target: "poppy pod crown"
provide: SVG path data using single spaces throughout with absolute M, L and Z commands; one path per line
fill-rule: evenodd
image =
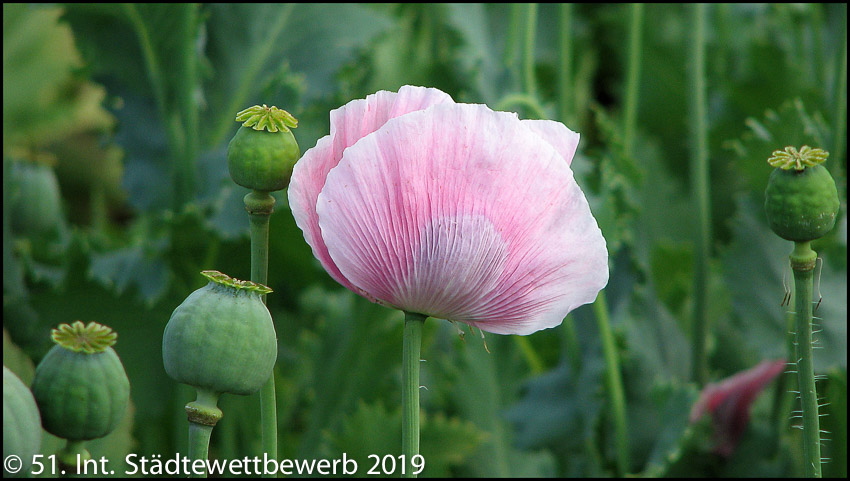
M 484 105 L 456 103 L 440 90 L 405 86 L 398 93 L 380 92 L 331 112 L 331 134 L 323 138 L 297 163 L 288 195 L 294 216 L 313 252 L 331 276 L 350 289 L 375 302 L 408 311 L 471 324 L 486 331 L 505 334 L 526 334 L 558 325 L 570 310 L 592 301 L 608 281 L 607 252 L 603 236 L 569 167 L 580 137 L 556 121 L 520 121 L 516 114 L 492 111 Z

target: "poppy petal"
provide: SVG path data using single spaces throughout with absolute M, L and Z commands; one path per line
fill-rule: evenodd
M 315 209 L 328 254 L 346 280 L 371 297 L 396 308 L 467 323 L 496 334 L 525 334 L 558 325 L 570 310 L 593 301 L 608 279 L 606 243 L 563 156 L 534 130 L 511 113 L 495 112 L 482 105 L 450 103 L 396 117 L 345 150 L 340 163 L 329 172 Z
M 319 140 L 314 148 L 309 149 L 295 165 L 288 191 L 289 203 L 297 225 L 303 231 L 305 239 L 312 249 L 314 255 L 333 278 L 348 288 L 356 291 L 351 283 L 341 274 L 329 255 L 321 234 L 316 213 L 316 203 L 329 171 L 338 164 L 345 150 L 364 136 L 374 132 L 390 119 L 409 112 L 423 109 L 438 103 L 453 102 L 450 96 L 439 90 L 431 88 L 404 86 L 397 93 L 382 91 L 351 102 L 331 112 L 331 133 Z

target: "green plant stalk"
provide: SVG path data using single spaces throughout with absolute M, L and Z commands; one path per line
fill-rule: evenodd
M 597 299 L 593 304 L 594 311 L 602 344 L 605 363 L 605 373 L 606 383 L 614 426 L 617 470 L 619 475 L 624 476 L 629 472 L 629 459 L 628 430 L 626 416 L 624 388 L 620 371 L 619 359 L 611 326 L 604 290 L 599 292 Z
M 795 247 L 790 257 L 795 284 L 796 342 L 796 356 L 797 374 L 801 403 L 803 427 L 803 447 L 806 477 L 821 477 L 820 431 L 819 425 L 818 404 L 813 365 L 812 332 L 812 307 L 813 273 L 817 257 L 816 252 L 811 249 L 810 242 L 795 242 Z
M 423 325 L 427 316 L 415 313 L 405 312 L 405 316 L 403 336 L 402 394 L 402 453 L 405 457 L 404 477 L 416 477 L 412 472 L 412 466 L 410 462 L 413 456 L 419 454 L 420 411 L 419 406 L 419 391 L 420 357 Z
M 623 147 L 627 157 L 633 153 L 634 137 L 635 133 L 641 64 L 641 59 L 643 12 L 643 4 L 634 2 L 631 6 L 631 13 L 629 35 L 629 52 L 625 100 L 624 105 L 624 120 Z
M 274 208 L 275 198 L 267 192 L 255 190 L 245 196 L 244 201 L 249 215 L 250 225 L 251 251 L 251 280 L 264 285 L 267 284 L 269 243 L 269 220 Z M 260 392 L 261 425 L 262 433 L 262 450 L 273 459 L 277 459 L 277 418 L 274 370 Z M 262 477 L 276 477 L 272 474 L 264 473 Z M 264 304 L 266 299 L 262 296 Z
M 68 473 L 63 473 L 63 476 L 77 476 L 82 474 L 80 471 L 83 463 L 91 458 L 89 451 L 85 448 L 86 441 L 78 441 L 66 440 L 66 444 L 58 454 L 59 465 L 63 468 L 68 468 L 72 471 Z
M 526 108 L 526 118 L 545 119 L 547 116 L 542 105 L 538 102 L 537 98 L 524 93 L 517 93 L 515 94 L 509 94 L 503 97 L 496 106 L 496 110 L 510 110 L 513 106 Z
M 532 375 L 538 375 L 543 373 L 545 369 L 543 362 L 529 341 L 527 336 L 513 336 L 515 342 L 519 348 L 528 365 Z
M 533 97 L 536 96 L 536 84 L 534 71 L 535 57 L 535 44 L 537 17 L 537 3 L 530 3 L 526 5 L 526 26 L 523 47 L 523 65 L 524 89 L 526 93 Z
M 559 116 L 562 122 L 568 125 L 572 124 L 574 112 L 574 98 L 575 94 L 572 84 L 572 32 L 571 28 L 572 16 L 572 4 L 568 3 L 561 3 L 559 9 L 559 67 L 558 82 Z
M 705 62 L 705 24 L 707 5 L 696 3 L 693 7 L 693 22 L 689 77 L 691 96 L 690 116 L 692 124 L 691 188 L 696 198 L 697 224 L 695 244 L 696 248 L 696 257 L 694 279 L 694 301 L 692 321 L 692 379 L 700 385 L 704 384 L 707 378 L 707 339 L 710 332 L 707 311 L 708 267 L 710 256 L 711 222 L 709 188 L 709 173 L 707 139 L 706 109 Z
M 199 147 L 198 134 L 199 130 L 198 121 L 198 107 L 194 97 L 198 81 L 198 55 L 196 51 L 199 10 L 199 4 L 195 3 L 183 4 L 184 13 L 180 27 L 181 31 L 181 43 L 178 53 L 180 61 L 180 80 L 177 95 L 177 106 L 181 120 L 180 124 L 183 133 L 180 137 L 183 141 L 181 145 L 176 183 L 176 192 L 175 207 L 181 207 L 187 202 L 194 198 L 196 179 L 195 166 Z
M 206 461 L 208 458 L 208 449 L 213 426 L 190 422 L 189 427 L 189 433 L 188 456 L 190 460 L 202 460 Z M 205 466 L 203 472 L 197 474 L 191 469 L 189 473 L 190 477 L 199 477 L 203 478 L 207 477 Z
M 273 52 L 275 52 L 279 45 L 277 41 L 287 25 L 296 3 L 288 3 L 278 10 L 273 20 L 269 22 L 269 26 L 264 32 L 264 37 L 268 40 L 260 46 L 251 49 L 247 52 L 242 53 L 247 56 L 246 67 L 240 71 L 240 75 L 238 87 L 228 95 L 229 103 L 221 112 L 239 112 L 241 106 L 246 103 L 252 89 L 256 87 L 257 77 Z M 209 145 L 219 145 L 233 126 L 233 118 L 229 115 L 225 115 L 218 120 L 209 137 Z
M 563 322 L 563 327 L 561 328 L 562 338 L 562 348 L 566 354 L 567 360 L 571 365 L 574 371 L 577 372 L 581 369 L 582 363 L 582 356 L 574 321 L 571 315 L 567 315 Z
M 510 74 L 512 88 L 518 90 L 520 75 L 520 63 L 518 60 L 519 45 L 520 41 L 519 36 L 521 21 L 521 4 L 515 3 L 510 4 L 509 23 L 505 44 L 504 63 Z
M 840 179 L 842 175 L 841 169 L 843 164 L 842 159 L 844 152 L 846 137 L 847 100 L 846 96 L 847 82 L 847 43 L 846 22 L 841 22 L 844 33 L 844 41 L 840 51 L 840 56 L 838 62 L 840 62 L 840 68 L 837 68 L 837 74 L 835 86 L 835 99 L 834 104 L 836 109 L 834 122 L 833 145 L 832 153 L 837 162 L 832 162 L 833 170 L 832 174 L 836 179 Z M 844 18 L 846 19 L 846 4 Z
M 212 430 L 222 416 L 222 412 L 217 406 L 219 394 L 197 387 L 197 400 L 186 405 L 189 424 L 188 458 L 192 460 L 201 460 L 207 463 L 209 446 Z M 207 478 L 206 463 L 199 474 L 192 469 L 188 473 L 190 477 Z

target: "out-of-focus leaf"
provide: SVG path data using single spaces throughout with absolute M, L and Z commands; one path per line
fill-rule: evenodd
M 260 94 L 269 80 L 289 66 L 296 72 L 303 72 L 305 76 L 304 93 L 306 99 L 327 96 L 334 91 L 333 77 L 341 65 L 351 60 L 354 53 L 375 35 L 390 25 L 389 19 L 381 12 L 356 4 L 209 4 L 210 17 L 207 24 L 208 40 L 208 55 L 213 74 L 208 84 L 209 114 L 211 129 L 210 143 L 216 145 L 240 125 L 233 121 L 236 113 L 250 105 L 268 103 Z M 277 105 L 281 108 L 292 110 L 291 105 Z
M 63 9 L 23 4 L 3 4 L 3 113 L 4 153 L 11 144 L 22 141 L 32 144 L 37 144 L 65 137 L 72 132 L 111 126 L 113 120 L 100 105 L 105 95 L 103 88 L 74 78 L 74 70 L 80 67 L 82 62 L 74 43 L 74 37 L 67 25 L 58 22 Z
M 144 253 L 149 248 L 136 245 L 132 247 L 111 251 L 95 256 L 92 260 L 91 275 L 106 286 L 114 289 L 117 294 L 123 293 L 131 286 L 138 287 L 141 297 L 154 301 L 160 297 L 168 286 L 168 270 L 165 262 L 158 256 L 152 257 Z M 165 239 L 160 239 L 159 245 L 154 244 L 153 248 L 157 253 L 163 251 L 165 244 Z
M 368 402 L 390 387 L 397 371 L 393 366 L 400 368 L 400 352 L 402 324 L 401 313 L 369 302 L 346 290 L 331 292 L 316 287 L 306 291 L 301 298 L 301 318 L 297 320 L 311 327 L 299 347 L 298 376 L 305 389 L 309 389 L 309 411 L 302 415 L 306 430 L 299 443 L 297 457 L 315 457 L 323 441 L 321 433 L 328 429 L 337 429 L 345 414 L 354 410 L 359 400 Z M 282 324 L 279 316 L 277 320 L 279 332 L 292 332 L 290 339 L 296 338 L 297 326 Z M 281 349 L 294 348 L 291 341 L 284 344 Z
M 607 404 L 600 398 L 603 394 L 600 383 L 604 366 L 600 359 L 585 359 L 580 372 L 575 372 L 570 364 L 565 360 L 557 368 L 529 381 L 526 394 L 520 402 L 510 408 L 506 416 L 514 426 L 517 445 L 524 449 L 538 449 L 544 447 L 555 447 L 559 450 L 581 450 L 583 444 L 588 438 L 592 438 L 602 407 Z
M 492 354 L 487 352 L 481 342 L 473 336 L 465 345 L 459 345 L 458 360 L 449 366 L 444 358 L 434 373 L 439 375 L 444 388 L 452 389 L 453 400 L 463 419 L 467 419 L 487 435 L 463 473 L 472 476 L 501 477 L 508 476 L 542 477 L 555 475 L 555 463 L 551 454 L 542 450 L 538 451 L 520 450 L 514 447 L 511 427 L 506 418 L 505 409 L 512 404 L 518 393 L 516 388 L 520 386 L 517 374 L 505 369 L 509 359 L 510 339 L 504 336 L 491 336 L 486 339 Z
M 747 130 L 738 138 L 725 142 L 724 147 L 730 150 L 736 158 L 735 162 L 729 163 L 751 191 L 762 193 L 765 191 L 770 174 L 773 169 L 766 161 L 775 150 L 782 150 L 787 146 L 801 147 L 807 145 L 814 147 L 825 147 L 827 128 L 820 113 L 809 114 L 800 98 L 782 103 L 776 110 L 770 109 L 766 110 L 762 118 L 748 117 L 745 122 Z
M 499 47 L 495 42 L 503 36 L 493 34 L 487 9 L 493 6 L 474 3 L 453 3 L 447 5 L 448 10 L 446 18 L 449 23 L 461 36 L 464 42 L 458 50 L 458 62 L 464 70 L 473 73 L 472 79 L 481 101 L 493 105 L 497 102 L 500 89 L 499 81 L 503 74 L 498 55 Z
M 697 393 L 695 387 L 689 384 L 667 383 L 662 382 L 653 386 L 651 396 L 652 408 L 646 410 L 644 416 L 630 416 L 632 433 L 649 432 L 653 434 L 651 439 L 638 439 L 637 443 L 645 443 L 650 447 L 646 462 L 643 467 L 642 475 L 646 477 L 660 477 L 668 466 L 677 461 L 686 447 L 690 429 L 689 414 L 693 404 L 697 398 Z M 648 424 L 651 428 L 644 431 Z
M 395 462 L 399 464 L 398 456 L 401 452 L 401 408 L 387 410 L 381 403 L 369 404 L 360 402 L 356 410 L 342 421 L 340 434 L 331 436 L 331 449 L 330 456 L 339 457 L 344 453 L 358 463 L 358 476 L 365 477 L 375 462 L 374 454 L 382 460 L 387 455 L 395 457 Z M 420 420 L 420 453 L 425 460 L 425 466 L 420 477 L 446 477 L 452 474 L 451 467 L 461 465 L 485 436 L 470 423 L 448 418 L 441 414 L 429 415 L 423 413 Z M 401 473 L 400 463 L 392 473 L 397 476 Z M 375 471 L 382 472 L 383 466 L 379 463 Z M 387 462 L 386 466 L 388 470 L 393 466 Z

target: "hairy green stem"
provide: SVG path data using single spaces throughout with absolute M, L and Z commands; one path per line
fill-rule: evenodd
M 795 281 L 796 347 L 796 362 L 803 423 L 803 447 L 806 477 L 821 477 L 820 430 L 819 425 L 818 404 L 813 365 L 812 334 L 812 305 L 813 273 L 817 257 L 816 252 L 811 249 L 810 242 L 795 242 L 795 246 L 790 258 Z
M 526 5 L 526 25 L 523 46 L 523 63 L 524 91 L 532 97 L 536 96 L 536 83 L 534 71 L 535 59 L 535 44 L 537 17 L 537 3 L 530 3 Z
M 695 195 L 697 222 L 695 245 L 696 249 L 696 257 L 694 279 L 694 300 L 692 322 L 692 379 L 700 385 L 704 384 L 707 378 L 707 339 L 710 332 L 707 311 L 708 267 L 710 256 L 711 222 L 709 189 L 708 178 L 709 174 L 707 136 L 705 67 L 705 27 L 707 6 L 703 4 L 695 4 L 692 11 L 693 19 L 689 77 L 691 95 L 690 116 L 692 128 L 692 151 L 690 168 L 691 188 Z
M 597 299 L 593 304 L 594 311 L 602 344 L 605 363 L 605 375 L 615 434 L 616 462 L 619 475 L 624 476 L 629 472 L 629 459 L 628 430 L 626 417 L 625 398 L 618 354 L 615 341 L 611 327 L 604 290 L 599 292 Z
M 631 156 L 633 151 L 638 101 L 638 95 L 641 65 L 641 57 L 643 13 L 643 3 L 632 3 L 631 10 L 629 37 L 629 51 L 627 77 L 624 105 L 624 121 L 623 146 L 627 156 Z
M 427 316 L 415 313 L 405 312 L 403 339 L 402 392 L 402 453 L 405 457 L 405 462 L 409 463 L 413 456 L 419 454 L 420 411 L 419 406 L 419 390 L 420 356 L 423 324 Z M 404 477 L 416 477 L 412 471 L 412 464 L 405 466 Z
M 267 282 L 269 242 L 269 220 L 274 208 L 275 198 L 267 192 L 255 190 L 245 196 L 244 202 L 249 215 L 250 225 L 251 251 L 251 280 L 265 285 Z M 271 459 L 277 459 L 277 419 L 274 368 L 272 374 L 260 390 L 261 423 L 262 435 L 262 449 Z M 264 472 L 263 477 L 276 477 L 272 474 L 268 474 Z M 265 303 L 265 296 L 261 297 Z

